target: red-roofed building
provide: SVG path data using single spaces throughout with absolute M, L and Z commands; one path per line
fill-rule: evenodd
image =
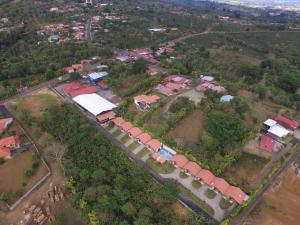
M 172 163 L 175 167 L 184 168 L 184 166 L 190 161 L 183 155 L 177 154 L 173 156 L 171 160 Z
M 171 89 L 169 90 L 175 91 L 180 90 L 182 87 L 182 85 L 178 83 L 176 83 L 168 82 L 165 86 L 165 87 Z
M 271 153 L 274 151 L 276 145 L 276 141 L 272 138 L 271 137 L 266 135 L 262 135 L 260 138 L 260 140 L 259 147 L 264 150 Z
M 130 130 L 132 127 L 133 129 L 133 125 L 129 122 L 124 122 L 126 123 L 122 123 L 120 126 L 121 129 L 126 132 Z
M 105 112 L 97 116 L 97 120 L 101 123 L 104 123 L 109 121 L 115 118 L 116 117 L 116 113 L 112 111 L 107 111 L 109 112 Z
M 134 97 L 134 102 L 137 106 L 139 109 L 144 110 L 150 108 L 151 105 L 157 103 L 159 101 L 160 97 L 156 95 L 142 95 Z
M 279 116 L 276 116 L 274 120 L 278 122 L 281 125 L 287 129 L 291 130 L 295 130 L 295 129 L 299 128 L 299 123 L 296 121 L 287 117 L 282 115 L 277 115 Z
M 65 67 L 64 72 L 65 70 L 65 73 L 69 74 L 75 72 L 74 68 L 70 66 L 71 67 Z
M 210 185 L 210 184 L 215 178 L 214 174 L 209 171 L 210 170 L 202 169 L 196 176 L 196 178 L 200 179 L 201 184 L 202 183 L 206 183 L 204 184 Z
M 168 82 L 174 81 L 172 80 L 174 79 L 179 75 L 170 75 L 166 77 L 162 80 L 167 83 Z
M 70 93 L 69 95 L 74 98 L 75 97 L 80 95 L 87 94 L 97 93 L 98 91 L 98 89 L 94 86 L 86 86 L 88 87 L 81 88 Z
M 229 186 L 224 195 L 229 198 L 232 199 L 239 204 L 242 204 L 245 199 L 246 195 L 241 189 L 233 186 Z
M 162 165 L 167 161 L 165 157 L 161 156 L 160 155 L 159 153 L 155 152 L 150 156 L 154 159 L 154 160 L 158 162 Z
M 158 68 L 154 67 L 150 67 L 147 69 L 147 73 L 151 76 L 153 76 L 159 73 L 160 71 L 159 72 Z
M 64 84 L 62 87 L 62 89 L 64 93 L 69 95 L 73 97 L 75 97 L 79 95 L 86 94 L 90 94 L 98 92 L 98 89 L 94 86 L 90 86 L 90 85 L 78 82 L 69 82 L 71 83 Z
M 83 68 L 82 64 L 74 64 L 70 66 L 76 71 L 78 71 L 82 69 Z
M 162 146 L 162 144 L 159 140 L 155 139 L 152 139 L 146 143 L 147 147 L 151 149 L 151 150 L 156 152 L 159 151 Z
M 5 147 L 1 147 L 0 150 L 0 158 L 8 159 L 11 158 L 12 155 L 11 150 L 10 148 Z
M 132 137 L 134 138 L 140 135 L 141 133 L 142 135 L 142 132 L 139 128 L 135 127 L 134 127 L 128 131 L 128 134 Z
M 189 161 L 184 167 L 185 172 L 195 177 L 196 177 L 196 175 L 200 172 L 201 168 L 197 163 Z
M 118 117 L 112 120 L 112 121 L 115 125 L 119 127 L 124 123 L 127 121 L 125 121 L 120 117 Z
M 13 118 L 4 118 L 6 119 L 1 119 L 0 122 L 0 134 L 4 132 L 7 128 L 13 121 Z
M 170 96 L 174 94 L 173 90 L 162 85 L 158 85 L 156 88 L 156 90 L 163 94 L 167 96 Z
M 7 137 L 0 139 L 0 148 L 4 147 L 11 148 L 16 148 L 20 147 L 20 141 L 18 136 L 11 136 Z
M 228 189 L 230 185 L 223 179 L 218 177 L 215 177 L 211 182 L 209 186 L 223 194 L 225 194 L 227 189 Z
M 143 133 L 136 137 L 136 138 L 139 142 L 145 145 L 146 145 L 146 143 L 152 139 L 150 135 L 146 133 Z

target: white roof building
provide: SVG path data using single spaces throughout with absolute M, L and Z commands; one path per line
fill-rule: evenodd
M 83 108 L 85 109 L 95 116 L 97 116 L 102 113 L 108 111 L 109 111 L 117 107 L 116 105 L 110 102 L 98 95 L 94 93 L 92 94 L 85 94 L 74 97 L 73 100 L 79 105 Z
M 204 81 L 210 82 L 214 81 L 215 78 L 211 76 L 207 76 L 201 75 L 200 78 L 203 82 Z
M 268 131 L 270 133 L 280 138 L 282 138 L 286 136 L 290 133 L 290 131 L 278 124 L 274 124 L 276 125 L 271 126 Z
M 271 127 L 277 124 L 277 122 L 275 120 L 271 119 L 267 119 L 264 123 L 264 125 Z
M 89 79 L 93 80 L 97 80 L 102 78 L 103 77 L 107 76 L 108 74 L 108 72 L 94 72 L 88 75 Z

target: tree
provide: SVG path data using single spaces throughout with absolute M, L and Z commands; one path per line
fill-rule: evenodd
M 130 217 L 133 217 L 135 214 L 136 216 L 137 210 L 134 205 L 130 202 L 128 202 L 124 204 L 121 208 L 122 212 L 126 215 Z
M 74 72 L 70 74 L 70 77 L 72 81 L 74 81 L 79 80 L 81 76 L 80 77 L 80 73 L 76 72 Z
M 162 187 L 158 194 L 158 195 L 164 203 L 171 204 L 176 202 L 179 196 L 179 190 L 175 183 L 169 182 Z
M 147 61 L 141 58 L 142 59 L 139 59 L 132 64 L 132 73 L 137 74 L 141 74 L 146 72 L 148 64 Z
M 208 116 L 208 118 L 206 122 L 206 128 L 209 133 L 215 138 L 217 139 L 221 147 L 223 147 L 228 144 L 230 144 L 233 142 L 237 142 L 243 140 L 246 136 L 247 131 L 245 122 L 239 118 L 236 114 L 230 113 L 216 113 Z
M 297 73 L 292 72 L 288 72 L 288 73 L 283 74 L 279 77 L 277 85 L 284 90 L 289 93 L 295 93 L 300 86 L 300 75 Z
M 260 70 L 259 66 L 253 64 L 249 64 L 244 63 L 240 64 L 238 70 L 240 74 L 240 75 L 244 77 L 246 82 L 250 83 L 254 83 L 260 81 L 262 78 L 262 74 Z

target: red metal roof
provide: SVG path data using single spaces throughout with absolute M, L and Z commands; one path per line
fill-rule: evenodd
M 112 120 L 112 121 L 116 126 L 120 126 L 122 124 L 126 122 L 127 121 L 125 121 L 120 117 L 118 117 Z
M 185 168 L 184 167 L 188 162 L 189 160 L 183 155 L 174 155 L 171 160 L 172 161 L 181 168 Z
M 142 132 L 139 128 L 135 127 L 133 127 L 133 128 L 128 131 L 128 132 L 132 137 L 136 137 L 141 134 L 142 134 Z
M 146 104 L 153 104 L 157 102 L 159 102 L 157 101 L 161 98 L 159 96 L 155 95 L 142 95 L 134 97 L 134 100 L 137 102 L 142 102 Z
M 164 86 L 160 86 L 156 88 L 157 90 L 163 94 L 168 95 L 172 95 L 173 93 L 172 89 L 168 88 Z
M 260 139 L 259 147 L 264 150 L 270 152 L 270 153 L 273 152 L 274 148 L 276 144 L 276 141 L 270 137 L 265 135 L 262 135 Z
M 98 82 L 97 84 L 100 88 L 107 89 L 108 88 L 108 84 L 102 81 Z
M 115 112 L 111 111 L 107 112 L 101 114 L 97 116 L 97 120 L 100 122 L 102 122 L 107 120 L 111 120 L 115 118 L 116 114 Z
M 220 193 L 225 194 L 226 192 L 226 191 L 230 185 L 223 179 L 218 177 L 215 177 L 211 182 L 209 186 L 216 188 Z
M 283 126 L 288 129 L 290 129 L 294 130 L 298 128 L 299 127 L 299 123 L 296 121 L 287 117 L 282 115 L 278 115 L 274 120 L 276 121 Z
M 4 132 L 4 131 L 8 126 L 10 124 L 13 122 L 13 118 L 4 118 L 6 119 L 1 119 L 0 122 L 0 133 Z
M 120 126 L 120 128 L 124 130 L 125 131 L 129 131 L 132 127 L 133 129 L 133 125 L 129 122 L 125 122 L 126 123 L 122 123 Z
M 195 176 L 200 172 L 201 168 L 197 163 L 189 161 L 184 167 L 184 169 L 188 171 L 191 175 Z
M 82 88 L 78 90 L 72 92 L 69 94 L 73 97 L 77 97 L 75 96 L 86 94 L 90 94 L 98 92 L 98 89 L 94 86 L 90 86 L 88 87 Z
M 162 145 L 162 144 L 159 140 L 155 139 L 153 139 L 149 141 L 146 143 L 153 151 L 158 151 L 158 150 Z
M 209 171 L 210 170 L 203 169 L 195 176 L 199 178 L 208 185 L 210 185 L 211 182 L 214 178 L 215 180 L 215 178 L 214 174 Z
M 10 147 L 12 145 L 20 145 L 20 141 L 18 136 L 10 136 L 8 137 L 7 137 L 0 139 L 0 147 Z
M 6 158 L 11 156 L 11 149 L 6 147 L 1 147 L 0 150 L 0 158 Z
M 144 133 L 140 134 L 140 135 L 136 137 L 141 143 L 145 144 L 152 139 L 150 135 L 146 133 Z
M 182 86 L 182 85 L 178 83 L 174 83 L 170 82 L 166 84 L 165 87 L 171 89 L 172 91 L 177 90 L 179 90 Z
M 170 75 L 166 77 L 163 79 L 163 81 L 168 82 L 172 81 L 172 80 L 178 76 L 179 75 Z
M 246 194 L 239 188 L 233 186 L 229 186 L 224 195 L 233 199 L 239 204 L 242 204 L 245 198 Z

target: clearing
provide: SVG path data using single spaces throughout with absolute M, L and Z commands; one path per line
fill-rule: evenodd
M 269 189 L 267 193 L 265 194 L 263 202 L 254 210 L 248 219 L 249 220 L 248 224 L 255 225 L 299 225 L 300 211 L 299 212 L 300 204 L 300 188 L 299 190 L 300 182 L 300 178 L 295 175 L 295 167 L 290 167 L 288 171 L 284 174 L 281 177 L 273 187 Z
M 185 118 L 173 129 L 167 134 L 167 137 L 175 139 L 177 143 L 186 146 L 197 142 L 203 133 L 204 129 L 204 123 L 203 125 L 204 118 L 204 114 L 200 109 L 196 109 L 198 110 L 195 110 L 191 113 Z

